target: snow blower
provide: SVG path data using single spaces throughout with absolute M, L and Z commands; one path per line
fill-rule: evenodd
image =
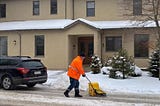
M 89 90 L 88 91 L 90 96 L 101 96 L 99 97 L 103 96 L 106 96 L 106 93 L 99 88 L 99 86 L 98 82 L 91 82 L 87 76 L 85 76 L 88 81 L 89 81 L 88 86 L 89 86 Z

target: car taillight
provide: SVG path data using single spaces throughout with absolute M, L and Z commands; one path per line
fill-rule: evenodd
M 22 74 L 27 74 L 29 71 L 29 69 L 25 68 L 17 68 L 18 71 Z

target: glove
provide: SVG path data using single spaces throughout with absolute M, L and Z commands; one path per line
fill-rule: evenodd
M 85 77 L 87 75 L 84 74 L 81 76 Z

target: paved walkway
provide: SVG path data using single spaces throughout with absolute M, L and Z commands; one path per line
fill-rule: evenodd
M 30 89 L 29 89 L 26 87 L 21 87 L 16 90 L 8 91 L 0 89 L 0 106 L 67 106 L 66 103 L 62 104 L 64 103 L 55 102 L 56 100 L 60 100 L 63 101 L 63 99 L 67 99 L 70 100 L 69 98 L 64 97 L 63 92 L 65 91 L 61 89 L 59 89 L 43 88 L 37 87 Z M 82 101 L 86 100 L 91 101 L 89 100 L 102 101 L 108 101 L 125 103 L 138 104 L 136 103 L 151 104 L 149 105 L 141 105 L 144 106 L 160 106 L 160 95 L 147 94 L 143 94 L 119 93 L 121 92 L 115 93 L 107 93 L 107 96 L 105 97 L 93 97 L 89 96 L 87 91 L 81 91 L 81 93 L 83 96 L 83 98 L 78 99 Z M 71 99 L 72 100 L 78 100 L 74 98 L 74 91 L 73 91 L 70 93 Z M 71 106 L 70 103 L 68 106 Z M 77 105 L 75 106 L 80 106 L 81 105 Z M 106 105 L 109 106 L 113 106 L 111 105 Z M 128 106 L 132 106 L 134 105 L 130 105 Z M 72 105 L 74 106 L 76 105 Z

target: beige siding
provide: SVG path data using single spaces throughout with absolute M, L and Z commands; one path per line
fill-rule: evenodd
M 90 0 L 74 0 L 74 2 L 73 4 L 73 0 L 57 0 L 58 4 L 57 9 L 57 14 L 50 14 L 50 0 L 40 0 L 40 15 L 36 16 L 33 16 L 32 10 L 33 8 L 33 1 L 35 0 L 1 0 L 0 3 L 5 3 L 7 7 L 7 14 L 6 12 L 7 17 L 5 18 L 0 18 L 0 21 L 5 21 L 24 20 L 29 20 L 54 19 L 72 19 L 83 18 L 89 20 L 96 20 L 100 21 L 107 20 L 111 21 L 114 20 L 118 20 L 135 19 L 136 18 L 131 15 L 133 15 L 133 5 L 131 0 L 95 0 L 95 16 L 91 17 L 87 17 L 86 14 L 86 1 L 88 1 Z M 136 17 L 137 18 L 143 18 L 141 19 L 145 18 L 141 16 Z M 94 0 L 92 0 L 89 1 L 93 1 Z
M 105 45 L 105 37 L 108 36 L 122 36 L 122 48 L 126 49 L 129 54 L 129 55 L 134 57 L 134 35 L 137 34 L 149 34 L 149 54 L 150 56 L 152 52 L 154 47 L 155 47 L 155 43 L 153 43 L 157 40 L 155 38 L 157 37 L 155 33 L 152 33 L 155 31 L 152 29 L 118 29 L 120 30 L 116 29 L 118 30 L 106 30 L 105 29 L 104 34 L 102 38 L 102 45 L 104 45 L 103 48 L 103 56 L 102 56 L 105 61 L 108 58 L 113 56 L 113 54 L 117 53 L 115 52 L 106 52 L 105 49 L 106 48 Z M 135 63 L 137 66 L 145 68 L 148 67 L 148 58 L 134 58 Z
M 90 36 L 94 37 L 94 53 L 100 56 L 104 60 L 111 56 L 116 52 L 105 52 L 105 36 L 122 36 L 122 47 L 128 50 L 129 55 L 134 56 L 134 34 L 149 34 L 149 55 L 152 51 L 155 46 L 154 43 L 157 37 L 152 28 L 148 29 L 116 29 L 100 30 L 81 22 L 77 22 L 65 29 L 59 30 L 36 30 L 16 31 L 12 31 L 0 32 L 0 36 L 8 36 L 8 55 L 12 56 L 15 55 L 28 55 L 34 58 L 38 58 L 42 60 L 46 66 L 50 69 L 66 69 L 71 60 L 77 55 L 78 51 L 78 37 L 86 37 Z M 73 0 L 58 0 L 58 9 L 57 14 L 53 15 L 50 14 L 50 0 L 40 0 L 40 16 L 32 16 L 32 10 L 33 0 L 0 0 L 0 3 L 5 3 L 7 9 L 6 18 L 0 18 L 0 22 L 5 21 L 33 20 L 50 19 L 72 19 L 83 18 L 89 20 L 94 20 L 103 21 L 110 20 L 108 21 L 117 20 L 124 20 L 129 17 L 123 17 L 124 13 L 131 14 L 132 10 L 131 11 L 132 6 L 131 2 L 127 0 L 95 0 L 95 17 L 86 17 L 86 0 L 74 0 L 74 9 L 73 6 Z M 35 35 L 45 35 L 45 57 L 39 57 L 35 56 Z M 140 67 L 148 67 L 148 58 L 135 58 L 135 63 Z M 20 47 L 20 35 L 21 37 L 21 50 Z M 129 9 L 126 13 L 124 9 Z M 16 40 L 16 44 L 12 43 Z M 126 5 L 129 6 L 130 7 L 126 7 Z
M 67 33 L 69 37 L 68 44 L 68 51 L 69 49 L 68 53 L 69 57 L 68 55 L 69 58 L 68 59 L 69 63 L 68 61 L 69 64 L 73 58 L 74 57 L 77 55 L 78 51 L 78 37 L 84 37 L 93 36 L 94 38 L 94 53 L 96 54 L 100 54 L 99 47 L 99 42 L 100 42 L 98 38 L 97 40 L 97 36 L 99 36 L 97 30 L 94 28 L 87 25 L 83 23 L 77 23 L 77 24 L 72 26 L 71 28 L 67 29 L 66 33 Z M 75 48 L 73 48 L 73 45 L 75 45 Z
M 66 18 L 69 19 L 73 19 L 73 4 L 72 0 L 65 0 L 67 1 L 66 8 Z
M 99 36 L 97 32 L 93 27 L 89 27 L 89 26 L 83 23 L 80 23 L 73 25 L 75 27 L 71 27 L 65 30 L 40 30 L 20 31 L 14 31 L 0 32 L 0 36 L 8 36 L 8 55 L 11 56 L 15 56 L 20 55 L 20 51 L 22 56 L 31 56 L 32 58 L 36 58 L 41 59 L 46 66 L 50 69 L 67 69 L 67 67 L 71 60 L 77 55 L 78 49 L 78 37 L 93 36 L 95 37 L 94 41 L 95 45 L 95 54 L 100 54 L 99 47 Z M 35 56 L 35 35 L 44 35 L 45 37 L 45 53 L 44 57 L 39 57 Z M 20 49 L 20 35 L 21 37 L 21 52 Z M 15 40 L 16 40 L 16 44 L 15 46 L 13 42 Z M 73 44 L 75 44 L 75 48 L 73 48 Z
M 30 56 L 33 58 L 37 58 L 42 60 L 46 66 L 50 69 L 66 69 L 66 67 L 68 63 L 67 58 L 68 60 L 67 54 L 68 50 L 67 49 L 67 37 L 60 29 L 59 31 L 53 30 L 37 30 L 33 31 L 19 31 L 18 33 L 20 33 L 21 35 L 21 49 L 21 55 L 26 56 Z M 15 56 L 20 55 L 20 45 L 19 34 L 18 36 L 17 32 L 11 31 L 12 32 L 3 33 L 1 32 L 0 36 L 8 36 L 8 55 L 11 56 Z M 35 56 L 35 35 L 45 35 L 45 56 L 43 57 L 39 57 Z M 16 45 L 14 45 L 13 41 L 16 40 Z
M 33 16 L 32 10 L 33 8 L 33 1 L 35 0 L 1 0 L 0 3 L 6 3 L 7 9 L 6 18 L 1 18 L 0 21 L 5 21 L 24 20 L 32 20 L 51 19 L 71 19 L 76 18 L 74 19 L 80 18 L 84 18 L 90 20 L 121 20 L 123 19 L 122 16 L 123 13 L 119 11 L 123 10 L 123 9 L 120 4 L 123 4 L 123 0 L 95 0 L 95 16 L 93 17 L 87 17 L 86 14 L 86 1 L 88 0 L 74 0 L 74 10 L 73 7 L 73 0 L 57 0 L 58 2 L 58 9 L 57 14 L 50 14 L 50 0 L 40 0 L 40 15 L 36 16 Z M 121 10 L 120 9 L 121 7 Z
M 68 63 L 68 57 L 67 42 L 67 37 L 65 33 L 63 31 L 59 30 L 53 32 L 52 29 L 51 31 L 47 31 L 46 34 L 45 52 L 45 58 L 44 56 L 45 61 L 49 68 L 60 69 L 66 69 L 66 68 L 68 64 L 67 61 Z
M 58 9 L 57 14 L 50 14 L 50 0 L 40 0 L 40 15 L 36 16 L 33 16 L 33 11 L 32 13 L 33 5 L 33 1 L 35 0 L 6 0 L 8 1 L 3 0 L 1 1 L 0 2 L 1 3 L 6 3 L 6 18 L 4 18 L 0 19 L 0 21 L 6 21 L 23 20 L 32 20 L 49 19 L 65 19 L 65 17 L 67 18 L 71 18 L 71 0 L 67 0 L 67 5 L 68 7 L 67 6 L 68 9 L 65 8 L 65 0 L 57 0 L 58 2 Z M 67 11 L 66 13 L 64 12 Z M 68 12 L 68 16 L 67 14 Z
M 112 55 L 116 52 L 106 52 L 105 49 L 105 37 L 108 36 L 122 36 L 122 47 L 126 49 L 128 52 L 130 56 L 134 56 L 134 35 L 137 34 L 149 34 L 149 56 L 153 50 L 154 44 L 156 40 L 155 38 L 157 37 L 153 29 L 129 29 L 121 30 L 123 29 L 108 30 L 104 30 L 103 34 L 101 31 L 102 37 L 102 43 L 101 41 L 101 37 L 100 32 L 96 29 L 85 24 L 80 22 L 64 30 L 42 30 L 22 31 L 12 31 L 2 32 L 1 31 L 0 36 L 8 36 L 8 55 L 12 56 L 19 55 L 20 55 L 20 34 L 21 36 L 21 55 L 25 55 L 30 56 L 33 58 L 38 58 L 42 60 L 46 66 L 50 69 L 67 69 L 67 67 L 71 60 L 77 55 L 78 51 L 78 37 L 93 36 L 94 38 L 94 54 L 96 54 L 100 56 L 102 54 L 102 58 L 104 61 L 109 57 L 114 56 Z M 43 57 L 39 57 L 35 56 L 35 35 L 44 35 L 45 37 L 45 56 Z M 142 67 L 148 67 L 148 58 L 134 58 L 135 62 L 137 66 Z M 16 45 L 14 44 L 13 40 L 16 40 Z M 101 52 L 101 48 L 102 49 L 102 53 Z M 102 44 L 102 48 L 101 47 Z
M 74 0 L 76 1 L 75 4 L 75 18 L 80 18 L 80 17 L 90 20 L 118 20 L 122 18 L 120 17 L 119 16 L 119 11 L 118 13 L 119 9 L 118 4 L 119 4 L 118 0 L 95 0 L 95 16 L 93 17 L 87 17 L 86 14 L 86 1 L 88 0 Z

